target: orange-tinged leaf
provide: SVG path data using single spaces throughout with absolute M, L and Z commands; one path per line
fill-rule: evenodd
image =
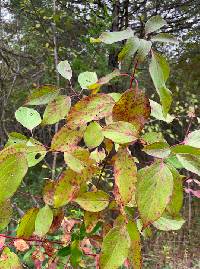
M 129 89 L 122 95 L 118 102 L 114 105 L 112 113 L 113 121 L 124 121 L 132 123 L 135 127 L 136 125 L 138 129 L 142 129 L 144 125 L 147 121 L 150 115 L 150 104 L 148 99 L 143 92 L 137 89 Z
M 51 143 L 51 150 L 53 151 L 57 151 L 68 152 L 73 151 L 76 147 L 77 149 L 77 144 L 79 143 L 82 138 L 83 134 L 83 130 L 82 128 L 78 130 L 72 130 L 67 127 L 68 126 L 63 126 L 54 136 Z
M 60 209 L 53 209 L 53 221 L 51 226 L 49 230 L 49 233 L 54 233 L 59 229 L 64 218 L 64 213 L 63 209 L 59 208 Z
M 13 252 L 12 253 L 8 247 L 5 247 L 1 255 L 0 260 L 0 268 L 3 269 L 21 269 L 23 268 L 20 263 L 20 261 L 17 255 Z
M 101 119 L 107 116 L 111 115 L 113 106 L 115 102 L 114 101 L 112 97 L 107 94 L 99 93 L 100 94 L 91 95 L 83 98 L 72 107 L 67 118 L 67 126 L 72 129 L 76 129 L 78 127 L 85 125 L 89 122 L 95 120 Z
M 53 206 L 54 202 L 53 197 L 54 197 L 55 187 L 56 182 L 52 180 L 48 180 L 45 184 L 43 191 L 43 199 L 46 204 Z
M 29 250 L 29 245 L 22 239 L 18 239 L 14 241 L 14 245 L 17 250 L 23 252 L 27 250 L 28 248 Z
M 133 158 L 129 153 L 127 149 L 120 148 L 117 153 L 115 157 L 114 168 L 114 173 L 115 181 L 116 185 L 117 185 L 121 200 L 123 204 L 126 204 L 131 201 L 132 198 L 136 190 L 136 184 L 137 178 L 136 176 L 137 172 L 137 168 L 136 166 Z
M 84 216 L 84 222 L 87 234 L 88 233 L 90 233 L 96 225 L 100 219 L 100 217 L 99 213 L 93 212 L 91 212 L 85 211 Z

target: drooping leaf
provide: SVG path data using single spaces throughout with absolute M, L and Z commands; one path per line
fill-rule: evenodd
M 143 92 L 136 89 L 135 90 L 131 89 L 129 89 L 122 95 L 118 102 L 114 105 L 112 113 L 113 119 L 115 121 L 124 121 L 132 123 L 135 126 L 139 128 L 137 129 L 142 129 L 144 125 L 148 119 L 150 115 L 150 104 L 148 99 Z
M 120 71 L 117 69 L 114 70 L 114 71 L 109 74 L 105 75 L 107 76 L 102 77 L 95 83 L 89 86 L 88 88 L 91 89 L 97 88 L 103 85 L 108 83 L 111 80 L 116 77 L 120 75 Z
M 87 127 L 84 133 L 84 141 L 88 148 L 94 148 L 99 146 L 102 142 L 104 138 L 104 136 L 102 132 L 102 127 L 96 122 L 91 122 Z
M 53 221 L 49 230 L 50 235 L 51 234 L 54 234 L 60 227 L 64 218 L 64 210 L 61 208 L 57 208 L 59 209 L 53 209 Z
M 59 74 L 68 80 L 71 80 L 72 76 L 72 70 L 70 65 L 68 61 L 67 60 L 59 62 L 59 64 L 57 66 L 57 70 Z
M 137 228 L 140 233 L 144 238 L 148 238 L 152 236 L 152 231 L 150 226 L 149 226 L 145 228 L 143 228 L 143 224 L 141 219 L 138 218 L 136 221 Z
M 99 151 L 97 147 L 95 150 L 90 153 L 90 158 L 98 163 L 99 163 L 105 159 L 106 155 L 105 151 L 104 149 L 100 150 Z
M 165 121 L 165 122 L 169 123 L 173 121 L 175 117 L 167 113 L 166 117 L 164 116 L 161 105 L 156 102 L 152 100 L 150 100 L 151 112 L 151 116 L 159 120 Z
M 41 123 L 41 118 L 39 113 L 35 110 L 30 108 L 24 107 L 20 107 L 15 113 L 15 117 L 18 122 L 20 123 L 26 128 L 30 130 L 31 130 L 37 126 Z
M 185 139 L 184 143 L 187 145 L 192 146 L 198 148 L 200 148 L 200 130 L 196 130 L 194 131 L 189 133 Z
M 90 42 L 93 43 L 97 43 L 102 42 L 106 44 L 110 44 L 121 41 L 127 39 L 128 39 L 134 36 L 134 32 L 129 28 L 126 29 L 126 30 L 115 32 L 104 32 L 98 37 L 100 38 L 90 38 Z
M 107 94 L 102 94 L 98 93 L 100 94 L 91 95 L 83 98 L 72 107 L 67 118 L 67 126 L 72 129 L 85 125 L 89 122 L 94 120 L 98 120 L 111 115 L 113 106 L 114 106 L 114 101 L 112 97 Z
M 114 168 L 114 176 L 116 185 L 117 185 L 121 200 L 123 204 L 126 204 L 131 201 L 132 197 L 136 190 L 136 184 L 137 178 L 136 176 L 137 172 L 137 168 L 134 161 L 133 157 L 131 156 L 126 148 L 125 149 L 121 148 L 122 149 L 119 149 L 115 157 Z
M 56 100 L 51 101 L 47 106 L 44 112 L 43 116 L 42 125 L 53 124 L 57 123 L 58 122 L 66 117 L 70 109 L 71 105 L 71 98 L 67 96 L 61 95 L 58 96 L 54 99 Z
M 178 40 L 172 35 L 167 33 L 160 33 L 156 35 L 152 37 L 151 36 L 151 41 L 155 41 L 167 43 L 178 44 Z
M 174 217 L 169 216 L 171 215 L 163 214 L 158 220 L 152 223 L 154 227 L 155 227 L 160 230 L 165 231 L 177 230 L 181 229 L 181 228 L 185 222 L 185 220 L 181 217 L 180 216 Z
M 78 81 L 82 89 L 88 89 L 89 87 L 90 86 L 96 83 L 97 83 L 98 79 L 97 74 L 95 72 L 91 72 L 85 71 L 87 72 L 80 73 L 78 77 Z
M 121 61 L 125 58 L 127 57 L 131 57 L 135 54 L 138 49 L 140 45 L 140 41 L 138 37 L 131 37 L 133 38 L 129 38 L 126 42 L 126 43 L 118 55 L 118 60 Z
M 106 234 L 106 235 L 103 240 L 102 248 L 100 256 L 100 268 L 103 269 L 117 269 L 123 264 L 125 260 L 128 256 L 129 249 L 131 244 L 129 235 L 127 231 L 126 227 L 117 226 L 113 228 Z
M 7 227 L 7 226 L 9 223 L 11 219 L 12 213 L 13 212 L 10 200 L 6 200 L 0 203 L 0 231 Z
M 17 229 L 17 237 L 28 238 L 32 235 L 35 229 L 35 222 L 39 209 L 37 208 L 31 208 L 33 209 L 29 209 L 21 219 L 19 225 Z
M 145 27 L 145 33 L 148 34 L 154 32 L 158 30 L 164 26 L 167 25 L 166 21 L 159 15 L 155 15 L 157 16 L 153 16 L 146 22 Z
M 182 208 L 184 195 L 183 192 L 183 178 L 173 166 L 168 164 L 168 166 L 172 174 L 173 178 L 173 190 L 172 195 L 170 199 L 170 201 L 166 208 L 167 212 L 172 216 L 177 216 Z
M 1 190 L 0 195 L 0 202 L 2 202 L 7 199 L 11 197 L 16 191 L 20 184 L 28 169 L 27 161 L 25 155 L 21 153 L 16 153 L 15 149 L 11 149 L 7 151 L 4 151 L 4 150 L 0 152 L 0 186 Z
M 20 261 L 17 255 L 13 252 L 12 253 L 8 247 L 5 247 L 3 250 L 3 251 L 0 258 L 0 268 L 3 269 L 21 269 L 23 268 L 20 263 Z
M 137 52 L 136 59 L 140 62 L 144 61 L 144 60 L 149 53 L 151 49 L 152 43 L 151 41 L 148 41 L 144 39 L 139 39 L 139 46 Z
M 138 171 L 137 184 L 136 199 L 140 216 L 145 227 L 155 221 L 161 216 L 168 204 L 173 191 L 173 178 L 172 174 L 170 170 L 164 163 L 157 162 Z
M 137 140 L 138 134 L 138 129 L 132 124 L 128 122 L 123 121 L 120 121 L 109 124 L 108 126 L 107 126 L 103 128 L 102 132 L 105 137 L 111 140 L 116 143 L 121 144 L 129 143 L 134 141 Z
M 163 116 L 166 118 L 168 112 L 170 108 L 172 100 L 172 95 L 170 90 L 168 89 L 167 88 L 165 84 L 167 79 L 168 79 L 170 70 L 169 67 L 169 66 L 165 58 L 161 55 L 157 53 L 153 52 L 152 51 L 152 56 L 151 61 L 149 67 L 149 71 L 155 87 L 158 94 L 159 95 L 162 106 Z
M 53 213 L 51 209 L 48 205 L 45 205 L 43 208 L 39 209 L 39 211 L 35 220 L 35 234 L 41 237 L 45 235 L 49 230 L 51 226 L 53 219 Z
M 129 221 L 127 225 L 127 229 L 131 240 L 131 246 L 129 251 L 129 255 L 128 257 L 130 261 L 133 268 L 134 269 L 141 269 L 142 267 L 142 260 L 141 245 L 140 234 L 138 230 L 137 226 L 133 221 Z
M 96 225 L 99 221 L 100 219 L 100 217 L 99 213 L 93 212 L 91 212 L 85 211 L 84 216 L 84 225 L 85 223 L 86 232 L 88 233 L 92 232 L 92 231 Z
M 84 210 L 91 212 L 97 212 L 101 211 L 107 207 L 109 203 L 109 196 L 104 192 L 100 190 L 99 191 L 93 192 L 88 192 L 80 194 L 75 200 Z
M 38 88 L 33 90 L 33 91 L 29 96 L 25 103 L 27 105 L 43 105 L 48 103 L 55 99 L 55 98 L 59 93 L 59 91 L 56 86 L 50 85 L 45 85 Z
M 149 155 L 159 158 L 164 158 L 168 157 L 171 151 L 170 152 L 170 147 L 168 143 L 164 142 L 157 142 L 150 144 L 144 147 L 145 148 L 141 149 Z
M 178 154 L 176 155 L 178 159 L 185 169 L 187 169 L 187 170 L 200 176 L 200 156 L 196 155 L 188 154 Z
M 70 152 L 77 148 L 77 144 L 79 143 L 83 136 L 83 128 L 79 128 L 79 130 L 72 130 L 67 127 L 68 126 L 63 126 L 54 136 L 51 143 L 51 150 L 54 151 Z
M 54 204 L 54 198 L 55 186 L 56 182 L 52 180 L 48 180 L 45 184 L 43 191 L 43 199 L 46 205 L 47 204 L 51 206 L 55 205 Z

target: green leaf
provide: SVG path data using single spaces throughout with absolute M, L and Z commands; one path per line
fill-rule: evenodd
M 71 80 L 72 76 L 72 70 L 70 65 L 68 61 L 67 60 L 59 62 L 59 64 L 57 66 L 57 70 L 60 75 L 68 80 Z
M 12 206 L 10 200 L 7 200 L 0 203 L 0 231 L 7 227 L 11 219 L 12 213 L 13 213 Z
M 21 237 L 26 239 L 30 237 L 33 233 L 35 229 L 35 222 L 39 209 L 37 208 L 31 208 L 33 209 L 29 209 L 21 219 L 19 225 L 17 229 L 17 237 Z
M 95 150 L 90 153 L 90 159 L 91 159 L 97 162 L 98 163 L 99 163 L 105 159 L 106 155 L 106 154 L 104 149 L 100 150 L 99 151 L 97 147 Z
M 131 201 L 132 197 L 134 194 L 136 190 L 136 184 L 137 178 L 136 176 L 137 172 L 137 168 L 134 161 L 133 157 L 131 156 L 126 148 L 125 149 L 121 148 L 122 149 L 119 149 L 115 157 L 114 168 L 114 176 L 116 185 L 117 185 L 120 196 L 120 199 L 124 205 Z
M 178 172 L 172 165 L 168 164 L 168 166 L 172 174 L 173 178 L 173 182 L 174 182 L 173 186 L 173 190 L 171 198 L 169 203 L 166 208 L 167 212 L 172 216 L 177 216 L 179 213 L 183 205 L 184 194 L 183 193 L 183 176 L 181 176 Z
M 16 144 L 23 144 L 27 142 L 28 142 L 28 138 L 20 133 L 14 132 L 12 132 L 8 134 L 8 140 L 5 146 L 5 147 Z
M 155 227 L 160 230 L 165 231 L 177 230 L 181 229 L 181 228 L 185 222 L 185 220 L 181 217 L 180 216 L 174 217 L 173 218 L 170 216 L 166 214 L 163 214 L 158 220 L 152 223 L 154 227 Z
M 109 203 L 109 196 L 104 192 L 100 190 L 96 192 L 87 192 L 82 194 L 75 199 L 75 203 L 76 202 L 85 210 L 91 212 L 96 212 L 101 211 L 107 207 Z
M 160 33 L 156 35 L 152 37 L 151 36 L 151 41 L 155 42 L 153 41 L 155 41 L 167 43 L 178 44 L 178 40 L 172 35 L 167 33 Z
M 130 89 L 129 89 L 122 95 L 118 102 L 114 105 L 112 113 L 113 119 L 115 121 L 124 121 L 132 123 L 136 127 L 141 130 L 148 119 L 150 115 L 150 104 L 148 99 L 142 91 L 135 89 L 136 90 Z
M 126 29 L 126 30 L 115 32 L 103 32 L 97 39 L 91 38 L 90 41 L 91 43 L 95 43 L 102 42 L 106 44 L 110 44 L 121 41 L 127 39 L 128 39 L 134 36 L 134 32 L 129 28 Z
M 70 152 L 77 148 L 77 144 L 79 143 L 83 136 L 83 128 L 82 128 L 78 130 L 72 130 L 67 127 L 68 126 L 63 126 L 54 136 L 51 143 L 51 150 L 54 151 Z
M 158 30 L 164 26 L 167 25 L 166 21 L 159 15 L 155 15 L 157 16 L 153 16 L 146 22 L 145 27 L 145 33 L 146 35 L 150 33 L 154 32 Z
M 51 226 L 53 219 L 53 213 L 51 209 L 48 205 L 45 205 L 43 208 L 39 209 L 39 211 L 35 220 L 35 234 L 41 237 L 43 237 L 49 230 Z
M 153 222 L 160 218 L 170 200 L 173 190 L 173 177 L 171 172 L 167 166 L 163 163 L 157 162 L 149 166 L 139 170 L 138 175 L 137 187 L 136 196 L 136 200 L 141 218 L 145 228 L 146 227 Z
M 183 167 L 181 163 L 180 163 L 175 155 L 173 155 L 169 156 L 166 160 L 166 163 L 171 165 L 175 168 L 178 169 L 182 169 Z
M 66 117 L 70 109 L 71 105 L 71 98 L 67 96 L 61 95 L 58 96 L 54 99 L 56 100 L 51 101 L 47 106 L 44 112 L 43 116 L 42 125 L 53 124 L 57 123 L 58 122 Z
M 138 49 L 140 45 L 140 41 L 138 37 L 131 37 L 133 38 L 129 38 L 126 42 L 126 43 L 118 55 L 118 60 L 120 61 L 124 60 L 124 58 L 128 57 L 132 57 L 136 52 Z
M 129 252 L 129 256 L 128 256 L 130 261 L 133 268 L 134 269 L 141 269 L 142 267 L 142 260 L 141 245 L 140 234 L 138 230 L 137 226 L 134 221 L 129 221 L 127 225 L 127 229 L 131 240 L 131 246 Z
M 111 115 L 114 104 L 115 103 L 112 97 L 107 94 L 100 93 L 102 94 L 97 94 L 88 96 L 83 98 L 72 107 L 69 113 L 67 120 L 67 126 L 72 129 L 85 125 L 89 122 L 94 120 L 98 120 Z
M 96 72 L 91 72 L 85 71 L 87 72 L 80 73 L 78 77 L 78 81 L 82 89 L 88 89 L 89 87 L 90 86 L 98 81 L 98 78 Z
M 107 76 L 102 77 L 98 80 L 97 85 L 102 85 L 106 84 L 111 80 L 116 77 L 120 75 L 120 71 L 117 69 L 114 70 L 114 71 L 109 74 L 105 75 Z
M 112 92 L 112 93 L 107 94 L 113 98 L 115 102 L 118 102 L 122 95 L 121 93 Z
M 178 159 L 185 169 L 187 169 L 187 170 L 200 176 L 200 156 L 198 156 L 190 154 L 178 154 L 176 155 Z
M 129 235 L 126 229 L 126 227 L 117 226 L 113 228 L 106 234 L 106 235 L 103 240 L 102 248 L 100 256 L 100 268 L 103 269 L 118 269 L 124 262 L 128 255 L 129 249 L 131 244 Z
M 163 133 L 153 132 L 148 132 L 141 136 L 141 139 L 147 143 L 148 145 L 151 144 L 158 142 L 166 142 L 162 134 Z
M 20 153 L 16 153 L 15 149 L 10 149 L 5 151 L 5 150 L 0 152 L 0 186 L 1 190 L 0 195 L 0 202 L 2 202 L 7 199 L 11 197 L 16 191 L 20 184 L 28 169 L 27 161 L 24 154 Z
M 200 154 L 200 149 L 189 145 L 176 145 L 171 147 L 171 152 L 175 154 L 190 154 L 199 156 Z
M 91 122 L 87 127 L 84 133 L 84 141 L 87 147 L 90 148 L 94 148 L 99 146 L 102 142 L 104 138 L 104 136 L 102 132 L 102 127 L 96 122 Z
M 26 128 L 30 130 L 31 130 L 37 126 L 41 123 L 41 118 L 39 113 L 35 110 L 30 108 L 24 107 L 20 107 L 15 113 L 16 120 L 20 123 Z
M 119 121 L 110 124 L 103 128 L 102 132 L 105 137 L 108 138 L 114 142 L 119 144 L 123 144 L 132 142 L 136 140 L 137 140 L 138 135 L 138 131 L 136 127 L 132 124 L 128 122 L 123 121 Z
M 164 142 L 156 142 L 149 145 L 143 147 L 145 148 L 141 149 L 149 155 L 159 158 L 165 158 L 169 156 L 170 152 L 170 148 L 168 143 Z
M 150 100 L 151 112 L 151 116 L 159 120 L 165 121 L 165 122 L 169 123 L 173 121 L 175 117 L 167 113 L 166 117 L 164 116 L 161 105 L 156 102 L 152 100 Z
M 139 46 L 137 51 L 136 60 L 137 58 L 140 62 L 144 61 L 144 60 L 149 53 L 151 49 L 152 43 L 151 41 L 148 41 L 144 39 L 139 39 Z
M 3 269 L 21 269 L 23 268 L 20 263 L 20 261 L 17 255 L 13 252 L 12 253 L 8 247 L 5 247 L 3 250 L 3 251 L 0 258 L 0 268 Z
M 185 139 L 184 142 L 187 145 L 192 146 L 198 148 L 200 148 L 200 130 L 196 130 L 194 131 L 189 133 Z
M 85 211 L 84 216 L 84 222 L 86 230 L 87 233 L 91 233 L 94 228 L 99 221 L 100 221 L 100 217 L 99 213 L 93 212 L 91 212 Z
M 74 267 L 72 268 L 77 268 L 82 259 L 83 254 L 79 246 L 79 241 L 75 241 L 77 240 L 73 241 L 70 247 L 71 253 L 70 259 L 71 265 Z
M 172 100 L 171 91 L 168 89 L 167 88 L 165 84 L 167 79 L 168 79 L 170 70 L 169 67 L 169 66 L 165 58 L 161 55 L 157 53 L 153 52 L 152 53 L 152 58 L 149 67 L 149 71 L 155 87 L 157 92 L 158 92 L 162 106 L 163 113 L 164 117 L 166 117 L 170 107 Z
M 27 105 L 41 105 L 46 104 L 50 102 L 55 99 L 58 94 L 59 94 L 59 90 L 55 87 L 57 86 L 49 85 L 45 85 L 38 88 L 33 90 L 33 91 L 29 96 L 25 103 Z

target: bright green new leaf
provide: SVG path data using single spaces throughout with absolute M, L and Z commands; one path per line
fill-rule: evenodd
M 142 129 L 149 118 L 150 114 L 150 104 L 148 99 L 145 94 L 141 91 L 137 89 L 130 89 L 125 92 L 122 95 L 118 102 L 114 105 L 112 113 L 113 121 L 123 121 L 132 123 L 136 127 L 141 130 Z
M 26 128 L 30 130 L 31 130 L 37 126 L 41 123 L 41 118 L 39 113 L 35 110 L 30 108 L 24 107 L 20 107 L 15 113 L 16 120 L 20 123 Z
M 137 51 L 136 60 L 137 58 L 140 62 L 144 61 L 144 60 L 149 53 L 151 49 L 152 43 L 151 41 L 148 41 L 144 39 L 139 39 L 139 46 Z
M 83 98 L 74 105 L 71 109 L 67 118 L 67 126 L 72 129 L 76 129 L 78 127 L 85 125 L 89 122 L 94 120 L 98 120 L 111 115 L 112 111 L 112 109 L 115 103 L 112 97 L 107 94 L 99 93 L 100 94 L 91 95 Z
M 178 154 L 176 155 L 178 159 L 185 169 L 186 169 L 200 176 L 200 156 L 196 155 L 188 154 Z
M 173 186 L 173 190 L 171 198 L 169 203 L 166 208 L 167 212 L 172 216 L 177 216 L 182 208 L 184 195 L 183 192 L 183 176 L 181 176 L 178 172 L 172 165 L 168 164 L 168 166 L 173 176 L 173 182 L 174 182 Z
M 161 55 L 157 53 L 153 52 L 152 55 L 151 61 L 149 67 L 149 71 L 155 87 L 158 94 L 160 98 L 161 104 L 162 104 L 163 116 L 166 118 L 168 111 L 169 111 L 172 100 L 172 95 L 170 90 L 168 89 L 167 88 L 165 84 L 167 79 L 168 79 L 170 70 L 169 67 L 169 66 L 165 58 Z
M 12 253 L 8 247 L 5 247 L 3 250 L 2 254 L 1 252 L 0 263 L 0 268 L 3 269 L 21 269 L 23 268 L 20 263 L 20 261 L 17 255 L 13 252 Z
M 124 144 L 132 142 L 136 140 L 137 140 L 138 134 L 138 129 L 132 124 L 128 122 L 123 121 L 119 121 L 110 124 L 104 128 L 102 132 L 105 137 L 108 138 L 114 142 L 120 144 Z
M 154 227 L 155 227 L 160 230 L 164 231 L 177 230 L 181 229 L 181 228 L 185 222 L 185 220 L 181 217 L 180 216 L 174 217 L 173 218 L 170 216 L 166 214 L 163 214 L 158 220 L 152 223 Z
M 70 65 L 68 61 L 67 60 L 59 62 L 59 64 L 57 66 L 57 70 L 60 75 L 68 80 L 71 80 L 72 76 L 72 70 Z
M 155 41 L 167 43 L 178 44 L 178 40 L 172 35 L 167 33 L 160 33 L 156 35 L 152 37 L 151 36 L 151 41 Z
M 108 194 L 100 190 L 96 192 L 87 192 L 82 194 L 75 199 L 75 203 L 76 202 L 85 210 L 91 212 L 96 212 L 104 210 L 107 207 L 109 203 L 109 198 Z
M 51 209 L 48 205 L 45 205 L 43 208 L 39 209 L 39 211 L 35 220 L 35 234 L 41 237 L 45 235 L 49 230 L 51 226 L 53 219 L 53 213 Z
M 124 60 L 124 58 L 128 57 L 132 57 L 136 52 L 138 49 L 140 45 L 140 39 L 137 37 L 131 37 L 133 38 L 129 38 L 126 42 L 126 43 L 121 51 L 118 55 L 118 60 L 120 61 Z
M 79 143 L 83 136 L 83 128 L 82 128 L 78 130 L 72 130 L 67 127 L 68 126 L 63 126 L 54 136 L 51 143 L 51 150 L 54 151 L 70 152 L 77 148 L 77 144 Z
M 28 99 L 27 99 L 25 104 L 28 105 L 43 105 L 48 103 L 55 99 L 55 98 L 59 93 L 59 91 L 56 86 L 50 85 L 45 85 L 33 90 L 33 92 L 29 95 Z
M 150 100 L 151 112 L 151 116 L 159 120 L 165 121 L 165 122 L 169 123 L 173 121 L 175 117 L 167 113 L 166 117 L 164 117 L 164 116 L 161 105 L 156 102 L 152 100 Z
M 173 191 L 173 178 L 172 174 L 170 170 L 164 163 L 160 162 L 156 162 L 149 166 L 139 170 L 137 180 L 136 200 L 138 208 L 144 227 L 146 227 L 153 222 L 160 218 L 165 209 L 170 201 L 171 196 Z
M 113 228 L 106 234 L 106 235 L 103 240 L 102 248 L 100 256 L 100 268 L 103 269 L 117 269 L 123 264 L 125 260 L 128 256 L 129 249 L 131 244 L 129 235 L 125 226 L 117 226 Z
M 90 41 L 91 43 L 95 43 L 102 42 L 106 44 L 110 44 L 121 41 L 127 39 L 128 39 L 134 36 L 134 32 L 129 28 L 126 29 L 126 30 L 115 32 L 104 32 L 98 37 L 100 38 L 94 39 L 96 38 L 91 38 Z
M 145 33 L 148 34 L 154 32 L 158 30 L 164 26 L 167 25 L 166 21 L 159 15 L 155 15 L 157 16 L 153 16 L 146 22 L 145 27 Z
M 87 127 L 84 133 L 84 141 L 88 148 L 94 148 L 99 146 L 102 142 L 104 138 L 104 136 L 102 132 L 102 127 L 96 122 L 91 122 Z
M 159 158 L 167 158 L 165 157 L 169 156 L 170 152 L 170 147 L 168 143 L 164 142 L 157 142 L 150 144 L 146 146 L 143 147 L 145 148 L 141 149 L 149 155 Z
M 142 257 L 141 246 L 140 233 L 138 230 L 137 226 L 134 221 L 129 221 L 127 225 L 127 229 L 131 240 L 131 246 L 129 252 L 129 256 L 128 256 L 130 261 L 133 268 L 134 269 L 141 269 L 142 267 Z
M 18 153 L 12 148 L 7 151 L 4 151 L 0 152 L 0 190 L 1 188 L 0 197 L 0 202 L 1 202 L 11 197 L 16 191 L 20 184 L 28 169 L 27 161 L 25 155 L 21 153 Z
M 58 96 L 54 99 L 56 100 L 51 101 L 47 106 L 44 112 L 43 116 L 42 125 L 53 124 L 57 123 L 58 122 L 66 117 L 70 109 L 71 105 L 71 98 L 67 96 L 61 95 Z
M 131 201 L 132 197 L 134 194 L 136 190 L 136 184 L 137 178 L 136 176 L 137 172 L 137 168 L 134 161 L 133 157 L 130 154 L 127 149 L 120 148 L 117 153 L 115 157 L 114 168 L 114 176 L 116 185 L 117 185 L 120 196 L 120 199 L 124 205 Z
M 30 208 L 21 219 L 19 225 L 17 229 L 17 237 L 28 238 L 32 235 L 35 229 L 35 222 L 39 209 L 37 208 Z
M 6 200 L 0 203 L 0 231 L 7 227 L 11 219 L 12 213 L 13 212 L 12 207 L 10 200 Z
M 200 148 L 200 130 L 195 130 L 197 131 L 190 132 L 185 139 L 184 143 L 187 145 L 192 146 L 198 148 Z
M 95 72 L 91 72 L 85 71 L 87 72 L 80 73 L 78 77 L 78 81 L 82 89 L 88 89 L 90 85 L 91 86 L 93 84 L 95 84 L 98 80 L 97 74 Z

